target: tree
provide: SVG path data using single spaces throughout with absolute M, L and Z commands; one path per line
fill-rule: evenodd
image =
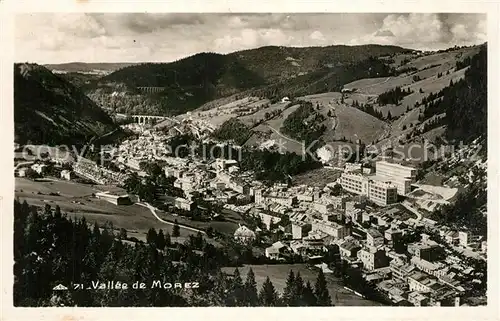
M 171 237 L 168 231 L 165 234 L 165 245 L 166 247 L 170 247 L 172 243 L 171 242 Z
M 283 304 L 287 306 L 292 306 L 295 304 L 296 300 L 296 289 L 295 276 L 292 269 L 290 271 L 287 279 L 285 288 L 283 292 Z
M 274 287 L 274 286 L 270 280 L 269 277 L 267 277 L 259 293 L 259 303 L 264 306 L 277 306 L 278 304 L 278 295 Z
M 330 306 L 332 305 L 330 296 L 327 287 L 327 283 L 323 272 L 320 268 L 317 278 L 315 286 L 315 293 L 317 298 L 317 302 L 319 306 Z
M 308 306 L 315 306 L 318 304 L 317 301 L 315 294 L 310 282 L 308 280 L 303 291 L 303 302 Z
M 230 289 L 228 292 L 228 298 L 227 296 L 229 306 L 242 306 L 245 304 L 244 299 L 244 288 L 241 276 L 239 271 L 237 267 L 234 272 L 234 275 L 230 285 Z
M 147 233 L 147 237 L 146 240 L 148 244 L 156 246 L 157 236 L 157 234 L 154 228 L 150 228 Z
M 30 168 L 28 168 L 25 173 L 25 176 L 29 179 L 33 180 L 40 177 L 40 175 L 34 170 Z
M 156 241 L 156 247 L 160 250 L 164 250 L 165 248 L 166 243 L 164 234 L 162 229 L 160 229 L 157 236 Z
M 120 238 L 118 239 L 125 240 L 127 239 L 127 230 L 123 228 L 120 228 L 118 237 Z
M 173 237 L 179 237 L 180 235 L 180 227 L 179 227 L 177 219 L 174 222 L 172 234 Z
M 295 278 L 295 301 L 293 305 L 296 306 L 301 306 L 305 305 L 304 294 L 304 283 L 299 271 L 296 275 Z
M 244 300 L 247 306 L 257 306 L 258 304 L 258 299 L 257 288 L 256 284 L 255 277 L 253 270 L 252 271 L 251 267 L 247 274 L 246 281 L 244 287 Z

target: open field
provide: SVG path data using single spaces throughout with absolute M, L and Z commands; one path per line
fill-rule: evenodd
M 64 146 L 60 149 L 56 147 L 54 147 L 43 145 L 25 145 L 22 150 L 14 152 L 14 159 L 24 159 L 21 161 L 33 161 L 38 159 L 42 159 L 42 154 L 48 153 L 50 157 L 55 158 L 64 159 L 70 162 L 74 162 L 73 158 L 69 152 L 72 151 L 79 153 L 82 151 L 78 150 L 73 150 L 74 146 Z M 31 150 L 32 154 L 30 156 L 27 150 Z
M 339 92 L 328 92 L 324 93 L 311 95 L 308 95 L 300 97 L 298 99 L 312 102 L 315 106 L 318 102 L 321 105 L 326 105 L 329 103 L 333 101 L 340 101 L 342 94 Z
M 224 221 L 210 221 L 206 222 L 189 220 L 188 218 L 157 210 L 156 212 L 160 218 L 166 221 L 173 222 L 177 220 L 179 224 L 181 224 L 198 229 L 203 230 L 207 229 L 208 227 L 212 227 L 213 229 L 222 233 L 231 235 L 235 232 L 238 227 L 238 222 L 243 223 L 241 217 L 237 218 L 231 216 L 233 215 L 228 215 L 227 209 L 224 212 L 224 217 L 228 220 Z
M 320 168 L 311 170 L 293 177 L 293 185 L 301 185 L 303 184 L 314 187 L 319 187 L 321 188 L 332 182 L 336 181 L 340 176 L 341 172 L 338 170 L 324 167 L 326 168 Z
M 282 294 L 283 291 L 286 285 L 286 280 L 290 270 L 294 270 L 295 275 L 298 271 L 305 282 L 310 281 L 312 286 L 314 286 L 317 276 L 317 271 L 315 270 L 308 269 L 305 264 L 281 264 L 277 265 L 248 265 L 238 268 L 244 281 L 250 268 L 252 268 L 255 275 L 258 291 L 261 287 L 268 275 L 278 293 Z M 325 274 L 331 299 L 333 304 L 339 306 L 382 306 L 382 304 L 359 297 L 353 293 L 343 288 L 341 281 L 329 274 Z M 232 274 L 235 268 L 231 267 L 227 267 L 222 269 L 226 273 Z
M 272 140 L 276 146 L 280 146 L 278 150 L 292 152 L 302 156 L 303 151 L 303 147 L 302 143 L 291 138 L 283 134 L 277 129 L 267 124 L 267 122 L 253 128 L 254 134 L 252 135 L 246 145 L 259 146 L 266 141 Z M 265 139 L 261 138 L 261 136 L 265 136 Z
M 117 206 L 106 201 L 91 197 L 92 193 L 98 192 L 104 188 L 100 185 L 99 188 L 77 183 L 61 181 L 49 181 L 37 182 L 22 178 L 15 178 L 15 196 L 19 197 L 20 201 L 26 200 L 30 205 L 45 206 L 46 203 L 53 207 L 59 205 L 63 213 L 67 213 L 71 217 L 84 217 L 90 222 L 96 222 L 101 225 L 107 222 L 112 222 L 115 228 L 125 228 L 128 232 L 129 236 L 134 236 L 140 239 L 144 239 L 147 232 L 150 228 L 161 229 L 172 234 L 172 225 L 162 223 L 155 218 L 148 208 L 138 205 L 123 205 Z M 180 227 L 180 231 L 181 235 L 180 239 L 197 233 Z M 46 194 L 50 193 L 57 193 L 58 191 L 62 194 L 58 196 Z M 233 224 L 235 223 L 222 222 L 228 224 Z M 39 192 L 44 194 L 37 194 Z
M 256 123 L 260 121 L 265 119 L 265 114 L 267 113 L 271 113 L 275 111 L 280 109 L 283 110 L 288 103 L 289 102 L 282 103 L 280 102 L 275 104 L 271 105 L 267 108 L 262 109 L 252 114 L 247 115 L 239 117 L 238 119 L 243 123 L 248 126 L 251 126 Z M 263 103 L 267 103 L 269 101 L 265 102 L 263 100 Z
M 191 113 L 194 118 L 201 119 L 205 120 L 209 122 L 213 125 L 217 127 L 226 121 L 234 117 L 237 117 L 237 114 L 245 109 L 249 109 L 256 108 L 263 106 L 269 103 L 269 99 L 261 99 L 257 97 L 244 97 L 244 98 L 232 101 L 222 105 L 212 108 L 204 110 L 199 109 Z M 250 117 L 247 121 L 251 121 Z
M 438 78 L 437 75 L 430 77 L 414 83 L 408 87 L 415 93 L 413 93 L 403 98 L 401 105 L 404 106 L 405 111 L 408 105 L 412 109 L 417 101 L 421 101 L 423 97 L 428 96 L 431 92 L 436 93 L 449 85 L 451 80 L 455 83 L 464 77 L 466 68 L 453 72 L 448 75 L 444 74 L 442 77 Z M 422 88 L 423 93 L 418 92 Z M 397 116 L 398 114 L 393 115 Z
M 335 108 L 335 114 L 337 117 L 337 124 L 335 132 L 335 139 L 340 139 L 343 137 L 354 142 L 359 138 L 363 143 L 368 144 L 377 139 L 384 131 L 387 124 L 384 122 L 356 108 L 344 105 L 337 105 Z
M 467 57 L 471 57 L 479 52 L 478 46 L 473 48 L 464 48 L 457 50 L 448 52 L 438 53 L 421 57 L 413 60 L 403 66 L 402 68 L 410 67 L 414 67 L 420 70 L 428 67 L 434 65 L 452 64 L 454 66 L 457 61 L 463 60 Z
M 266 124 L 275 129 L 278 130 L 282 127 L 284 120 L 292 113 L 296 110 L 298 109 L 299 105 L 296 105 L 292 106 L 288 107 L 290 108 L 284 109 L 284 110 L 281 116 L 282 117 L 276 117 L 267 121 Z

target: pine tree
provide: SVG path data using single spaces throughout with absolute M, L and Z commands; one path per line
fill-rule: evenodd
M 174 237 L 179 237 L 180 235 L 180 228 L 178 224 L 178 221 L 176 220 L 175 219 L 172 233 L 173 238 Z
M 167 230 L 164 236 L 165 240 L 165 247 L 170 247 L 172 243 L 171 242 L 171 237 L 169 232 Z
M 299 271 L 296 275 L 295 278 L 295 301 L 293 305 L 296 306 L 301 306 L 305 305 L 304 294 L 304 283 Z
M 146 239 L 148 244 L 156 246 L 157 234 L 154 228 L 150 228 L 147 233 L 147 237 Z
M 315 286 L 315 293 L 317 298 L 317 302 L 319 306 L 330 306 L 332 305 L 331 300 L 327 287 L 327 285 L 325 277 L 323 272 L 320 268 L 317 278 Z
M 257 306 L 258 304 L 258 300 L 257 287 L 253 270 L 250 268 L 249 272 L 247 274 L 246 281 L 244 287 L 244 300 L 246 305 L 249 306 Z
M 163 231 L 164 230 L 160 229 L 157 236 L 156 241 L 156 247 L 161 250 L 164 250 L 166 244 L 165 239 L 165 235 L 164 237 Z
M 228 302 L 230 306 L 243 306 L 245 305 L 244 298 L 244 288 L 242 279 L 239 271 L 237 267 L 234 272 L 234 276 L 233 278 L 230 286 L 229 297 L 227 298 L 229 302 Z
M 316 296 L 310 282 L 308 280 L 303 291 L 303 301 L 306 306 L 316 306 L 318 305 L 317 301 Z
M 261 290 L 259 293 L 259 303 L 264 306 L 277 306 L 278 304 L 278 295 L 274 287 L 268 276 L 262 286 Z

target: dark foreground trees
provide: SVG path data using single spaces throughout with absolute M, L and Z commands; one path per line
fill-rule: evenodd
M 229 306 L 255 306 L 310 305 L 331 304 L 324 299 L 324 286 L 312 290 L 311 284 L 305 283 L 299 274 L 293 276 L 292 281 L 285 290 L 286 298 L 282 300 L 269 278 L 258 288 L 253 270 L 249 271 L 244 280 L 236 270 L 233 278 L 221 273 L 221 268 L 235 263 L 225 248 L 214 247 L 199 235 L 191 235 L 184 244 L 172 242 L 168 233 L 152 229 L 147 232 L 148 243 L 138 241 L 131 243 L 124 232 L 114 228 L 112 224 L 90 224 L 83 218 L 69 219 L 59 208 L 53 209 L 49 205 L 39 208 L 15 200 L 14 208 L 14 306 L 21 306 Z M 127 289 L 95 289 L 109 281 L 128 285 Z M 69 291 L 53 291 L 53 287 L 60 284 L 69 287 Z M 178 282 L 184 285 L 182 289 L 171 289 L 169 283 Z M 132 284 L 145 284 L 144 289 L 133 289 Z M 319 275 L 316 284 L 325 284 Z M 197 288 L 185 286 L 197 282 Z

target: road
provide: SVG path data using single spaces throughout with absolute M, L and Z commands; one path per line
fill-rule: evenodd
M 407 209 L 413 213 L 417 215 L 417 217 L 416 221 L 418 221 L 422 220 L 423 216 L 422 215 L 418 210 L 411 206 L 408 202 L 404 201 L 401 204 Z
M 139 202 L 135 204 L 148 208 L 158 221 L 159 221 L 165 224 L 174 225 L 175 223 L 168 221 L 166 221 L 162 219 L 158 216 L 156 212 L 156 208 L 146 202 Z M 203 234 L 206 234 L 206 232 L 202 230 L 194 228 L 181 224 L 178 223 L 179 227 L 184 228 L 182 229 L 190 230 L 195 232 L 199 232 Z
M 21 162 L 16 165 L 14 169 L 16 170 L 17 169 L 22 166 L 29 165 L 31 165 L 35 163 L 32 161 L 27 161 L 25 162 Z
M 284 135 L 274 128 L 268 125 L 268 129 L 269 128 L 274 132 L 285 139 L 286 140 L 292 141 L 298 144 L 302 145 L 303 143 L 291 138 Z

